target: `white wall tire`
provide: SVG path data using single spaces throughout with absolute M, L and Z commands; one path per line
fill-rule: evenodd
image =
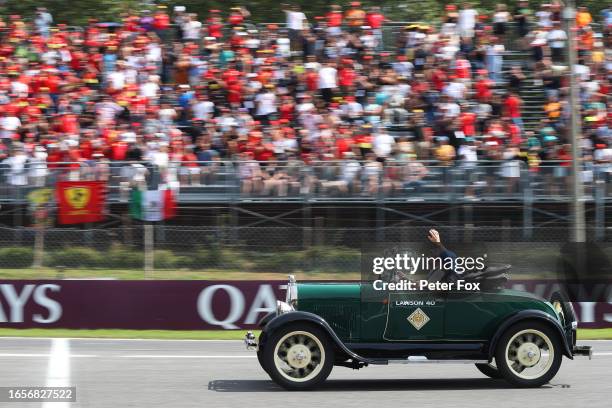
M 265 368 L 272 379 L 281 386 L 289 390 L 301 390 L 313 388 L 323 382 L 328 376 L 333 366 L 334 356 L 334 350 L 326 333 L 321 329 L 309 324 L 301 324 L 297 323 L 282 327 L 268 337 L 262 355 Z
M 495 356 L 498 370 L 505 379 L 514 385 L 520 387 L 537 387 L 547 383 L 554 377 L 559 370 L 563 354 L 558 333 L 546 324 L 532 321 L 517 324 L 508 329 L 501 337 L 498 343 Z

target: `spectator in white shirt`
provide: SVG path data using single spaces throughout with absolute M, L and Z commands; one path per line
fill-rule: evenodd
M 9 158 L 5 159 L 3 163 L 9 167 L 9 171 L 7 175 L 7 180 L 8 184 L 15 186 L 24 186 L 28 184 L 27 170 L 26 166 L 28 159 L 28 157 L 21 146 L 17 146 L 13 148 L 13 154 Z
M 458 20 L 458 34 L 462 37 L 470 38 L 474 37 L 474 30 L 478 14 L 477 10 L 473 9 L 470 3 L 467 2 L 463 4 L 462 10 L 460 10 Z
M 270 119 L 270 115 L 277 112 L 276 99 L 276 95 L 273 90 L 272 85 L 266 85 L 256 97 L 255 99 L 256 105 L 256 115 L 260 121 L 264 124 L 268 124 Z
M 560 26 L 558 22 L 555 22 L 554 27 L 547 35 L 547 41 L 551 51 L 551 55 L 553 62 L 563 62 L 563 53 L 565 46 L 567 38 L 567 34 Z
M 21 126 L 21 122 L 19 118 L 13 114 L 9 115 L 5 109 L 0 109 L 0 139 L 11 139 L 13 135 Z
M 200 39 L 201 35 L 202 23 L 197 20 L 197 16 L 194 14 L 190 14 L 182 27 L 183 33 L 183 38 L 186 40 L 196 41 Z
M 393 151 L 395 145 L 395 141 L 394 137 L 383 131 L 376 133 L 374 137 L 374 150 L 377 156 L 386 158 L 386 157 L 390 156 Z
M 301 10 L 299 5 L 290 5 L 292 6 L 285 5 L 286 8 L 283 10 L 286 15 L 286 25 L 288 29 L 289 34 L 289 38 L 292 50 L 300 50 L 301 46 L 300 42 L 301 38 L 301 34 L 307 23 L 307 18 Z
M 156 100 L 159 94 L 160 89 L 159 84 L 160 79 L 158 75 L 151 75 L 148 77 L 148 81 L 140 85 L 140 96 L 145 97 L 151 100 Z
M 323 98 L 327 103 L 331 102 L 333 95 L 334 90 L 337 86 L 337 71 L 332 62 L 327 62 L 319 71 L 318 86 Z
M 192 108 L 193 119 L 194 118 L 200 119 L 205 121 L 209 119 L 213 115 L 215 107 L 214 103 L 208 99 L 208 95 L 206 93 L 202 93 L 197 95 L 197 100 L 193 103 Z

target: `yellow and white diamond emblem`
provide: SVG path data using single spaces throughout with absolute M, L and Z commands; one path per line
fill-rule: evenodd
M 430 321 L 430 318 L 419 308 L 418 308 L 410 314 L 407 319 L 417 330 L 419 330 L 426 324 Z

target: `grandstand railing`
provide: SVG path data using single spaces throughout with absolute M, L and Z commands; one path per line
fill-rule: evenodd
M 131 188 L 155 189 L 162 183 L 177 191 L 178 202 L 291 201 L 315 202 L 371 201 L 396 202 L 410 201 L 453 202 L 481 200 L 504 201 L 567 200 L 571 192 L 570 167 L 565 163 L 543 161 L 536 167 L 529 167 L 521 160 L 460 162 L 444 165 L 437 161 L 410 161 L 404 162 L 389 160 L 385 162 L 352 160 L 304 162 L 290 159 L 285 161 L 240 161 L 170 162 L 163 166 L 145 162 L 88 161 L 76 163 L 31 164 L 18 171 L 0 163 L 0 203 L 26 203 L 29 192 L 42 187 L 53 187 L 57 181 L 66 180 L 78 181 L 99 180 L 108 182 L 108 198 L 110 202 L 128 202 Z M 612 198 L 609 187 L 612 165 L 585 163 L 581 175 L 585 188 L 587 200 Z

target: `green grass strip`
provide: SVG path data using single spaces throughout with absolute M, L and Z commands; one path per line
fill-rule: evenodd
M 247 330 L 210 330 L 192 331 L 150 330 L 131 330 L 113 329 L 91 330 L 55 329 L 22 329 L 0 328 L 0 337 L 58 337 L 81 338 L 106 338 L 129 339 L 174 339 L 179 340 L 183 339 L 204 340 L 242 340 Z M 612 328 L 606 328 L 602 329 L 578 329 L 578 340 L 585 340 L 612 339 Z

